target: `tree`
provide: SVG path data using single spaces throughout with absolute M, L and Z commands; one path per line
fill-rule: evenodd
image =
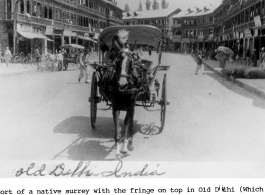
M 145 2 L 146 6 L 146 10 L 150 10 L 151 6 L 151 1 L 150 0 L 146 0 L 146 4 Z
M 166 2 L 166 0 L 162 0 L 161 5 L 162 9 L 164 9 L 168 8 L 169 3 Z
M 126 4 L 124 10 L 124 12 L 130 12 L 130 9 L 127 3 Z
M 142 11 L 143 10 L 142 6 L 142 2 L 140 0 L 139 5 L 138 11 Z
M 152 9 L 154 10 L 159 9 L 159 2 L 158 4 L 157 0 L 153 0 Z

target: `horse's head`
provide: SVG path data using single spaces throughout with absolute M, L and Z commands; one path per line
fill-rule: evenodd
M 118 54 L 115 62 L 116 66 L 116 74 L 118 83 L 118 87 L 120 91 L 125 91 L 132 86 L 134 81 L 133 74 L 134 68 L 133 59 L 131 54 L 129 50 L 125 48 L 124 48 L 120 50 Z
M 133 76 L 134 70 L 134 66 L 133 61 L 134 61 L 132 53 L 127 47 L 127 42 L 129 37 L 129 31 L 127 31 L 123 29 L 119 31 L 112 41 L 113 43 L 113 47 L 117 52 L 115 53 L 117 53 L 114 59 L 116 67 L 116 74 L 118 83 L 118 87 L 120 91 L 125 91 L 133 85 L 134 80 Z

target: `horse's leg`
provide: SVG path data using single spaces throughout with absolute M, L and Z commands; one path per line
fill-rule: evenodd
M 127 150 L 132 151 L 134 149 L 133 144 L 133 138 L 134 132 L 133 127 L 134 111 L 134 105 L 132 105 L 128 110 L 126 114 L 126 116 L 124 122 L 125 133 L 124 137 L 124 141 L 123 146 L 121 151 L 124 153 L 126 153 L 129 151 Z
M 120 111 L 113 108 L 113 113 L 114 125 L 115 135 L 114 137 L 116 149 L 116 156 L 119 160 L 121 157 L 121 152 L 120 154 L 122 142 L 121 135 L 121 129 L 119 125 L 119 119 Z
M 129 112 L 130 113 L 129 109 L 126 113 L 126 115 L 124 121 L 124 139 L 121 150 L 122 153 L 128 153 L 128 149 L 127 148 L 128 144 L 128 140 L 129 126 L 130 116 Z
M 134 130 L 133 126 L 134 118 L 135 106 L 134 103 L 131 109 L 130 108 L 130 113 L 129 113 L 130 115 L 128 123 L 129 121 L 129 123 L 128 127 L 129 125 L 128 133 L 129 131 L 128 144 L 128 149 L 129 151 L 133 151 L 134 149 L 133 142 Z

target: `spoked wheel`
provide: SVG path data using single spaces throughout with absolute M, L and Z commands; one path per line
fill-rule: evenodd
M 91 88 L 91 92 L 89 100 L 90 102 L 90 116 L 92 129 L 96 129 L 95 128 L 97 113 L 97 108 L 98 98 L 97 81 L 96 72 L 94 72 L 92 76 Z
M 167 88 L 166 81 L 166 74 L 164 74 L 163 83 L 162 87 L 161 100 L 160 104 L 161 106 L 160 121 L 161 126 L 160 127 L 160 132 L 162 132 L 165 124 L 166 111 L 167 101 L 167 95 L 166 86 Z

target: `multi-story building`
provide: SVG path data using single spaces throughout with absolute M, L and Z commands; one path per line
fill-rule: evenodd
M 231 48 L 239 55 L 244 56 L 247 52 L 252 53 L 254 47 L 257 51 L 258 56 L 261 48 L 265 46 L 265 0 L 246 0 L 242 1 L 234 0 L 224 0 L 222 4 L 215 10 L 214 15 L 218 22 L 216 22 L 215 33 L 217 38 L 216 41 L 222 44 Z
M 116 3 L 112 0 L 0 0 L 0 49 L 3 49 L 8 46 L 10 47 L 11 51 L 18 53 L 22 52 L 26 53 L 30 53 L 35 46 L 42 48 L 42 52 L 45 53 L 49 50 L 55 52 L 61 45 L 69 43 L 76 43 L 87 46 L 91 43 L 92 39 L 97 39 L 100 29 L 113 25 L 118 25 L 122 24 L 122 10 L 116 6 Z
M 166 9 L 160 9 L 147 11 L 139 12 L 138 11 L 131 13 L 124 13 L 123 18 L 124 24 L 129 25 L 150 25 L 158 27 L 162 32 L 166 40 L 166 44 L 167 50 L 171 50 L 171 46 L 172 48 L 173 46 L 171 43 L 171 31 L 173 23 L 173 21 L 172 16 L 173 16 L 181 11 L 179 8 L 170 8 Z
M 173 27 L 172 25 L 173 33 L 172 40 L 175 44 L 174 50 L 179 51 L 189 51 L 193 49 L 200 49 L 212 47 L 213 35 L 214 22 L 213 18 L 213 14 L 214 8 L 212 7 L 205 7 L 201 9 L 197 8 L 194 10 L 189 9 L 185 11 L 181 11 L 181 12 L 173 16 Z

